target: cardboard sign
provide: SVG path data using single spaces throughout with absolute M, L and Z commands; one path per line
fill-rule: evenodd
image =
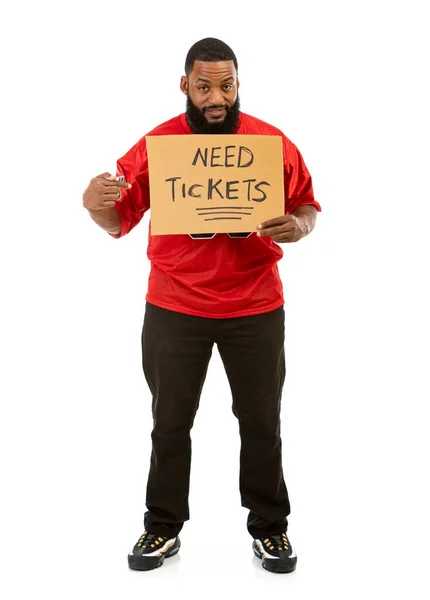
M 250 135 L 171 135 L 146 137 L 149 165 L 151 220 L 151 231 L 153 235 L 172 234 L 254 232 L 260 222 L 284 215 L 284 192 L 282 138 L 278 136 Z

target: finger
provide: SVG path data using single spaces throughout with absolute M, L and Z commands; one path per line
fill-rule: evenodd
M 278 235 L 276 236 L 272 236 L 273 241 L 277 242 L 278 243 L 284 243 L 293 241 L 291 237 L 289 236 L 282 235 Z
M 267 221 L 263 222 L 259 225 L 258 224 L 258 229 L 266 229 L 275 226 L 281 225 L 289 221 L 288 216 L 289 215 L 284 215 L 279 217 L 271 219 Z
M 90 206 L 91 210 L 102 210 L 106 208 L 114 207 L 116 205 L 117 201 L 116 197 L 115 196 L 107 200 L 102 200 L 98 202 L 95 206 Z
M 116 176 L 108 172 L 106 172 L 96 176 L 95 180 L 96 179 L 101 179 L 105 181 L 113 182 L 117 181 L 117 180 Z M 124 177 L 121 176 L 120 180 L 124 181 Z
M 120 200 L 121 198 L 121 194 L 120 187 L 118 186 L 106 186 L 103 188 L 104 192 L 101 197 L 103 201 L 107 199 L 108 198 L 111 200 Z
M 129 183 L 124 181 L 112 180 L 105 180 L 104 182 L 103 180 L 103 185 L 110 188 L 114 187 L 121 188 L 125 188 L 129 189 L 133 186 Z
M 109 194 L 111 195 L 106 195 L 102 197 L 101 204 L 104 206 L 114 206 L 119 199 L 117 195 L 115 194 Z
M 102 199 L 102 201 L 103 203 L 107 201 L 115 201 L 119 199 L 117 193 L 109 193 L 107 194 L 103 194 Z
M 98 177 L 111 181 L 119 180 L 123 181 L 125 177 L 121 176 L 118 178 L 114 175 L 107 172 L 103 174 Z
M 292 229 L 290 223 L 285 224 L 285 223 L 281 226 L 275 227 L 271 227 L 266 229 L 262 229 L 257 232 L 258 237 L 259 236 L 265 236 L 270 235 L 268 236 L 283 235 L 288 234 Z
M 133 187 L 127 182 L 122 179 L 123 180 L 118 180 L 115 175 L 108 173 L 110 172 L 106 172 L 104 173 L 99 175 L 95 178 L 103 179 L 106 180 L 102 183 L 105 185 L 116 185 L 122 188 L 129 188 Z

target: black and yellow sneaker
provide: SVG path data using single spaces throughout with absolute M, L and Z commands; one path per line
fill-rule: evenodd
M 171 538 L 160 536 L 145 531 L 128 555 L 128 564 L 131 569 L 142 570 L 150 570 L 162 566 L 164 559 L 174 555 L 178 552 L 181 544 L 179 536 Z
M 295 570 L 297 561 L 297 556 L 290 543 L 286 533 L 272 535 L 265 538 L 255 538 L 252 547 L 255 555 L 262 560 L 262 566 L 269 571 L 280 573 L 288 573 Z

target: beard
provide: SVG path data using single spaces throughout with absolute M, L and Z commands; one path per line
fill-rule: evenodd
M 211 105 L 201 110 L 195 106 L 188 94 L 187 93 L 186 110 L 186 115 L 187 121 L 193 133 L 198 134 L 230 134 L 235 133 L 238 127 L 240 108 L 239 94 L 233 105 L 226 110 L 226 116 L 222 122 L 215 122 L 209 123 L 205 116 L 205 112 L 207 108 L 225 107 L 222 105 Z

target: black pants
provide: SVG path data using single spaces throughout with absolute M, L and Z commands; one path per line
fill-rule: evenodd
M 216 343 L 231 387 L 233 401 L 232 410 L 238 420 L 241 441 L 239 486 L 242 506 L 250 509 L 247 522 L 248 531 L 254 538 L 286 531 L 290 505 L 282 468 L 280 425 L 281 395 L 285 377 L 284 328 L 284 308 L 253 316 L 219 319 L 198 317 L 167 310 L 147 303 L 142 334 L 142 350 L 144 374 L 152 394 L 153 429 L 151 434 L 152 449 L 147 487 L 144 527 L 147 531 L 171 537 L 176 536 L 190 517 L 188 501 L 191 460 L 191 442 L 190 433 L 198 406 L 214 343 Z

